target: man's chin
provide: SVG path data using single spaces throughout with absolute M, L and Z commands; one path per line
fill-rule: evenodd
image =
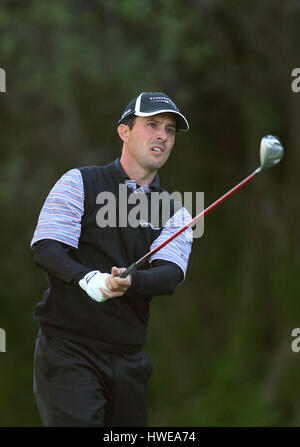
M 149 167 L 150 165 L 152 169 L 157 170 L 159 169 L 166 163 L 167 159 L 163 157 L 160 157 L 160 158 L 156 160 L 151 160 L 149 163 Z
M 158 163 L 153 163 L 149 165 L 149 169 L 152 171 L 156 171 L 160 169 L 165 163 L 166 162 L 156 162 Z

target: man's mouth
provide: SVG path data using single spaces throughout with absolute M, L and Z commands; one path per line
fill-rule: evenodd
M 163 147 L 159 146 L 153 146 L 151 149 L 151 151 L 158 153 L 163 153 L 165 149 Z

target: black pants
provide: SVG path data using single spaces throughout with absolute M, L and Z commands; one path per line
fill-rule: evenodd
M 55 337 L 51 337 L 39 332 L 36 342 L 34 361 L 34 381 L 33 388 L 40 415 L 44 426 L 60 427 L 91 426 L 97 427 L 106 426 L 131 426 L 135 427 L 147 425 L 146 391 L 152 368 L 150 360 L 142 350 L 134 353 L 109 353 L 65 339 Z

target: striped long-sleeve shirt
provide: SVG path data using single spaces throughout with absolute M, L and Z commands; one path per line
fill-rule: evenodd
M 81 221 L 84 211 L 84 189 L 82 176 L 79 169 L 72 169 L 66 173 L 59 179 L 51 190 L 42 207 L 32 241 L 31 246 L 40 240 L 45 239 L 53 239 L 71 246 L 78 249 L 79 240 L 81 232 Z M 157 252 L 150 258 L 150 262 L 156 259 L 166 260 L 176 264 L 182 269 L 185 278 L 192 242 L 192 230 L 189 228 L 178 236 Z M 191 216 L 186 209 L 183 207 L 168 220 L 159 236 L 151 245 L 150 250 L 154 249 L 168 238 L 189 221 L 191 220 Z M 140 193 L 150 193 L 151 191 L 146 183 L 138 188 L 134 180 L 125 180 L 125 184 L 135 192 Z

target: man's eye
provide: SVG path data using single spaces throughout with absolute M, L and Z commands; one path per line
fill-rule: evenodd
M 168 131 L 170 134 L 171 135 L 175 135 L 175 129 L 173 128 L 169 128 Z

